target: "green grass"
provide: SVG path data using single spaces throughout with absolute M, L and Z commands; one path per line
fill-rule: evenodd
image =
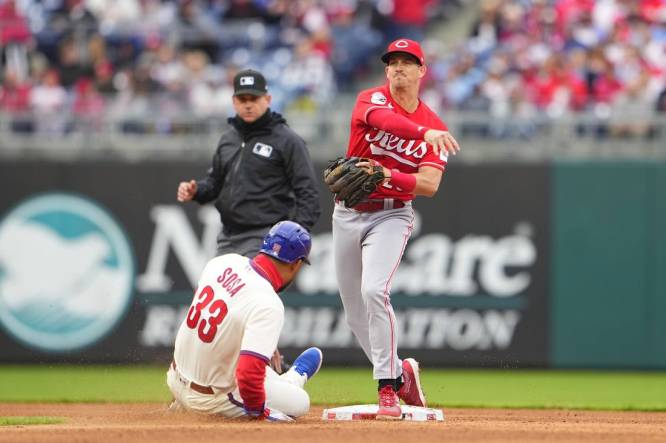
M 451 407 L 553 408 L 619 410 L 666 411 L 666 372 L 557 371 L 535 370 L 446 370 L 426 369 L 422 374 L 422 382 L 430 404 Z M 165 368 L 154 366 L 43 366 L 0 366 L 0 402 L 167 402 L 170 397 L 165 381 Z M 323 370 L 308 383 L 307 389 L 310 393 L 313 404 L 338 404 L 371 403 L 376 402 L 376 389 L 369 369 L 333 369 Z
M 0 416 L 0 426 L 32 425 L 49 424 L 57 424 L 62 423 L 65 421 L 63 418 L 55 417 L 42 417 L 38 416 L 26 417 L 18 416 L 4 417 Z
M 666 373 L 642 372 L 558 371 L 532 370 L 425 370 L 421 375 L 421 381 L 429 402 L 434 405 L 454 407 L 533 408 L 554 408 L 577 409 L 666 411 Z M 310 391 L 314 403 L 329 403 L 374 402 L 376 396 L 369 371 L 344 371 L 327 370 L 317 375 L 312 381 Z
M 155 402 L 168 401 L 170 394 L 166 385 L 166 367 L 148 366 L 74 366 L 62 365 L 18 366 L 0 365 L 0 402 Z

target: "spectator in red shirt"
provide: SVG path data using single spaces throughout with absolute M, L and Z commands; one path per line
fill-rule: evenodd
M 95 88 L 93 81 L 88 78 L 84 77 L 77 80 L 74 87 L 74 95 L 72 107 L 72 111 L 79 121 L 84 121 L 94 127 L 99 127 L 105 108 L 105 102 L 103 97 Z
M 15 6 L 14 0 L 8 0 L 4 2 L 0 2 L 0 65 L 4 59 L 20 79 L 28 77 L 28 50 L 27 46 L 32 39 L 30 30 L 26 19 L 20 15 Z
M 7 70 L 5 74 L 4 79 L 0 87 L 0 111 L 14 114 L 27 113 L 30 108 L 30 93 L 31 87 L 28 82 L 21 82 L 15 72 L 11 70 Z
M 661 19 L 662 23 L 666 17 L 666 3 L 662 0 L 641 0 L 638 8 L 640 12 L 641 17 L 646 21 L 651 22 L 657 22 Z
M 16 9 L 14 0 L 8 0 L 3 3 L 0 3 L 0 46 L 6 46 L 12 43 L 17 43 L 26 44 L 31 38 L 31 33 L 26 20 Z
M 557 14 L 557 26 L 560 33 L 564 33 L 567 28 L 582 15 L 591 13 L 595 5 L 594 0 L 559 0 L 555 2 L 555 10 Z
M 592 84 L 592 91 L 591 91 L 596 102 L 609 104 L 612 103 L 617 94 L 623 90 L 623 86 L 619 80 L 618 80 L 613 67 L 610 63 L 606 62 L 604 69 L 596 78 Z
M 419 41 L 423 39 L 425 26 L 427 22 L 429 11 L 438 1 L 436 0 L 393 0 L 393 10 L 391 15 L 392 27 L 389 37 L 390 40 L 400 37 L 407 38 Z
M 7 70 L 3 81 L 0 85 L 0 114 L 9 112 L 11 121 L 11 127 L 14 132 L 22 132 L 20 133 L 32 132 L 33 128 L 32 120 L 29 115 L 30 107 L 30 99 L 31 87 L 30 83 L 20 81 L 19 77 L 11 70 Z

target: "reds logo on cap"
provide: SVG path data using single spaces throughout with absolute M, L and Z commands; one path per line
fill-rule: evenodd
M 392 53 L 397 53 L 397 52 L 409 54 L 416 58 L 417 62 L 422 65 L 425 65 L 425 61 L 424 57 L 423 52 L 419 43 L 413 40 L 405 39 L 398 39 L 389 44 L 387 50 L 380 59 L 385 63 L 388 63 L 389 58 Z

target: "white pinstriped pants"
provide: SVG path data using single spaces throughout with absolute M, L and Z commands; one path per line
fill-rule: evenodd
M 169 409 L 176 411 L 181 409 L 211 415 L 219 415 L 229 418 L 236 418 L 246 415 L 242 406 L 242 399 L 237 387 L 231 393 L 217 392 L 213 394 L 203 394 L 190 389 L 190 381 L 186 379 L 170 365 L 167 374 L 167 384 L 174 397 L 174 401 Z M 264 385 L 266 394 L 266 407 L 277 410 L 292 417 L 298 417 L 304 415 L 309 411 L 310 405 L 309 395 L 303 388 L 307 380 L 307 376 L 297 374 L 293 368 L 281 375 L 277 374 L 270 366 L 266 366 L 266 377 Z
M 398 341 L 395 315 L 390 300 L 391 280 L 397 269 L 413 227 L 414 213 L 410 203 L 399 209 L 391 209 L 374 212 L 359 212 L 337 203 L 333 215 L 333 247 L 337 279 L 347 322 L 373 366 L 373 379 L 397 379 L 402 373 L 401 361 L 397 354 Z

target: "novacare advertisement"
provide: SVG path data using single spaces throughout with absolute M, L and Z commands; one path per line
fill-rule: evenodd
M 175 188 L 180 179 L 199 176 L 207 165 L 167 163 L 75 163 L 71 164 L 26 162 L 15 165 L 0 165 L 2 183 L 25 182 L 24 177 L 32 178 L 24 188 L 7 187 L 0 199 L 0 353 L 1 361 L 150 361 L 167 359 L 201 269 L 215 251 L 215 238 L 220 228 L 219 215 L 212 206 L 184 205 L 175 202 Z M 508 367 L 547 366 L 548 347 L 549 191 L 549 170 L 546 166 L 487 165 L 479 166 L 451 165 L 435 198 L 415 200 L 416 226 L 393 282 L 391 299 L 398 319 L 401 355 L 416 357 L 428 365 Z M 330 227 L 331 196 L 322 188 L 321 195 L 323 214 L 313 233 L 312 266 L 304 268 L 295 284 L 283 295 L 287 318 L 279 346 L 288 356 L 306 345 L 324 347 L 329 364 L 365 364 L 365 358 L 345 323 L 337 291 Z

